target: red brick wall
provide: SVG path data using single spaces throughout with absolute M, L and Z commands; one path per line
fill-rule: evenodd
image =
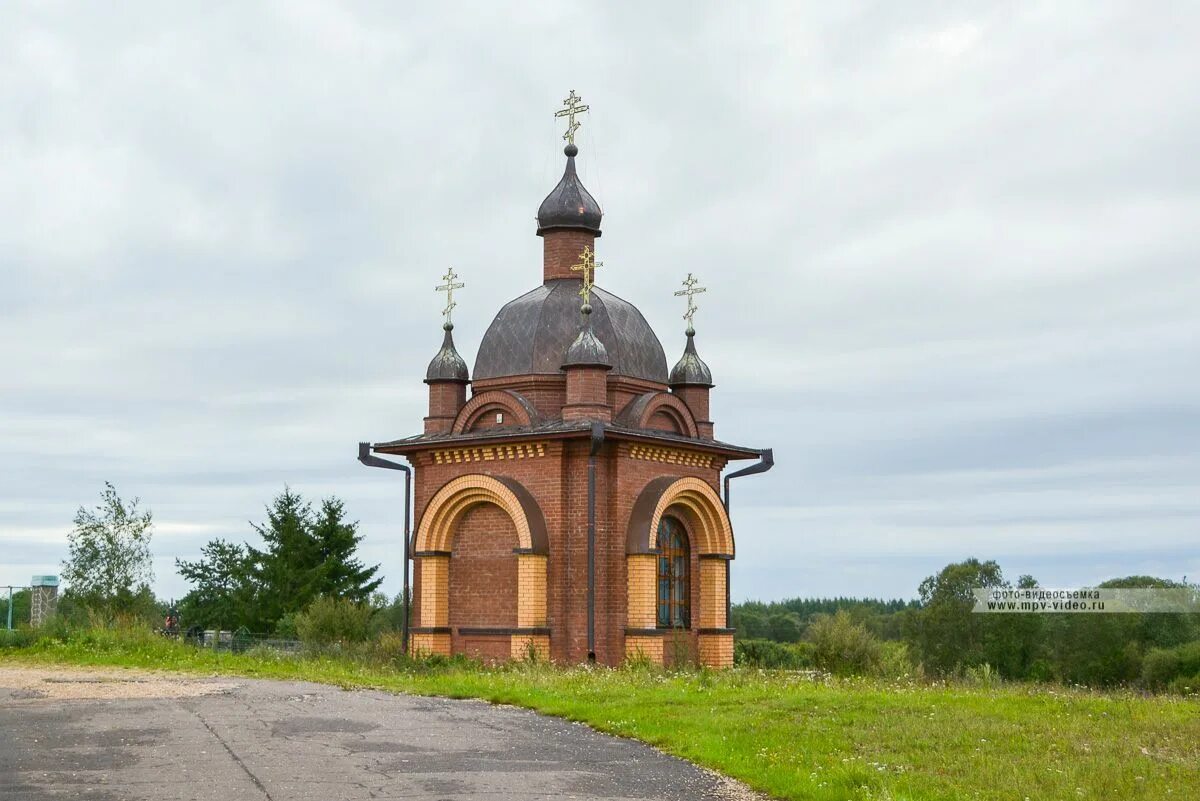
M 652 429 L 676 433 L 685 433 L 680 431 L 680 427 L 672 416 L 666 412 L 661 410 L 654 413 L 647 422 L 647 426 Z
M 515 525 L 500 507 L 485 502 L 470 509 L 462 515 L 455 528 L 449 574 L 449 623 L 455 631 L 454 640 L 458 641 L 457 627 L 515 627 L 517 620 L 517 557 L 514 551 L 518 544 Z
M 594 235 L 588 232 L 573 230 L 547 232 L 543 237 L 544 263 L 544 281 L 562 278 L 580 278 L 582 273 L 573 271 L 569 268 L 580 261 L 579 256 L 586 245 L 595 250 Z
M 551 657 L 559 662 L 580 663 L 587 658 L 587 470 L 589 439 L 583 438 L 572 440 L 546 440 L 543 457 L 436 464 L 429 455 L 418 456 L 414 494 L 414 519 L 418 524 L 431 497 L 449 480 L 468 473 L 511 477 L 522 483 L 535 497 L 546 520 L 549 542 L 547 573 L 547 623 L 551 630 Z M 597 463 L 597 496 L 596 613 L 597 657 L 602 663 L 618 664 L 624 659 L 624 633 L 626 622 L 626 531 L 634 500 L 649 481 L 660 476 L 696 476 L 719 490 L 719 472 L 725 461 L 717 459 L 712 467 L 703 468 L 631 458 L 629 444 L 608 441 Z M 515 531 L 498 507 L 487 505 L 471 511 L 459 524 L 460 534 L 476 527 L 477 520 L 469 519 L 474 512 L 485 510 L 504 519 L 509 553 L 516 544 Z M 460 621 L 461 614 L 452 595 L 450 612 L 453 625 L 472 625 Z M 693 584 L 693 615 L 699 615 L 699 588 Z M 699 567 L 693 563 L 693 583 L 699 580 Z M 453 592 L 456 563 L 452 559 L 451 578 Z M 515 595 L 509 613 L 515 622 Z M 494 528 L 502 522 L 493 517 L 488 525 Z M 515 583 L 515 557 L 512 569 Z
M 562 410 L 563 420 L 599 420 L 607 422 L 612 420 L 612 410 L 607 404 L 606 380 L 608 371 L 602 368 L 580 366 L 567 368 L 566 403 Z
M 509 411 L 498 405 L 493 407 L 488 407 L 481 411 L 471 423 L 468 430 L 472 432 L 489 430 L 495 428 L 505 428 L 519 425 L 520 421 Z M 501 421 L 497 423 L 497 413 L 503 416 Z
M 580 366 L 567 369 L 566 398 L 566 404 L 607 404 L 606 382 L 608 371 L 599 367 L 586 367 Z
M 518 393 L 531 403 L 541 416 L 552 419 L 558 417 L 565 402 L 565 374 L 556 374 L 493 379 L 485 379 L 474 385 L 473 394 L 477 395 L 495 389 L 512 391 Z
M 466 395 L 466 384 L 459 382 L 434 382 L 429 384 L 429 413 L 424 422 L 425 433 L 444 432 L 451 430 L 452 424 L 459 411 L 465 403 Z
M 713 438 L 713 426 L 709 418 L 710 414 L 710 388 L 697 386 L 683 386 L 672 389 L 672 394 L 678 397 L 688 406 L 697 422 L 698 428 L 702 437 Z
M 462 653 L 472 657 L 481 659 L 486 662 L 497 662 L 508 661 L 511 657 L 511 634 L 489 635 L 462 635 L 454 634 L 452 638 L 452 649 L 454 653 Z

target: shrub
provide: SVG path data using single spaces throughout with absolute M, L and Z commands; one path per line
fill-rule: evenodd
M 881 650 L 879 642 L 862 624 L 855 622 L 851 615 L 843 609 L 831 616 L 827 615 L 818 616 L 809 627 L 808 636 L 812 644 L 814 661 L 818 667 L 836 675 L 848 675 L 863 674 L 876 670 L 881 660 Z
M 774 669 L 798 669 L 809 668 L 813 666 L 811 645 L 807 643 L 785 644 L 768 640 L 752 639 L 735 639 L 734 660 L 735 664 L 741 666 Z
M 875 673 L 881 677 L 894 679 L 905 678 L 916 675 L 920 675 L 921 671 L 914 664 L 907 644 L 900 642 L 885 642 L 880 643 L 880 658 L 875 667 Z
M 988 663 L 982 664 L 965 668 L 964 679 L 966 683 L 987 688 L 992 688 L 1000 684 L 1000 677 L 997 671 Z
M 403 646 L 403 638 L 400 632 L 387 631 L 379 635 L 372 644 L 371 652 L 375 659 L 382 663 L 396 665 L 405 663 L 408 657 Z
M 1174 690 L 1177 680 L 1185 680 L 1184 684 L 1191 682 L 1190 686 L 1194 689 L 1198 689 L 1193 677 L 1200 676 L 1200 640 L 1167 649 L 1153 649 L 1145 657 L 1142 664 L 1141 685 L 1149 689 L 1160 690 L 1169 686 Z
M 1200 672 L 1190 677 L 1180 676 L 1171 681 L 1168 687 L 1169 691 L 1183 695 L 1200 695 Z
M 321 597 L 308 606 L 303 612 L 295 617 L 295 626 L 300 639 L 306 644 L 325 645 L 336 643 L 365 642 L 369 637 L 371 618 L 375 610 L 365 604 L 357 604 L 347 599 Z

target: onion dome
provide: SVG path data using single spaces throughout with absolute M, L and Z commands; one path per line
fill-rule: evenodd
M 612 369 L 605 346 L 595 335 L 592 329 L 591 318 L 592 307 L 586 303 L 581 310 L 584 317 L 584 323 L 577 337 L 567 350 L 563 367 L 582 366 L 599 366 L 608 369 Z
M 558 229 L 575 229 L 589 231 L 599 238 L 602 213 L 599 205 L 578 179 L 574 158 L 579 149 L 573 144 L 569 144 L 563 149 L 568 159 L 562 179 L 540 205 L 537 216 L 538 224 L 537 234 L 541 236 L 548 231 Z
M 683 355 L 670 372 L 668 383 L 672 386 L 692 385 L 709 387 L 713 386 L 711 372 L 709 368 L 697 353 L 694 342 L 695 330 L 689 327 L 687 331 L 687 342 Z
M 446 322 L 443 327 L 445 332 L 442 347 L 430 362 L 427 371 L 425 382 L 448 381 L 469 382 L 469 376 L 467 364 L 456 351 L 452 336 L 453 323 Z
M 580 334 L 579 279 L 560 279 L 550 281 L 505 304 L 496 315 L 480 342 L 472 375 L 475 381 L 492 378 L 545 374 L 560 375 L 565 353 Z M 591 334 L 604 346 L 613 374 L 666 384 L 668 371 L 664 351 L 652 328 L 634 305 L 594 285 L 590 299 L 593 310 L 590 319 Z

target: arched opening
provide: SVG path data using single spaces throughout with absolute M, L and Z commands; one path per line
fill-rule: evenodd
M 455 522 L 449 564 L 449 623 L 452 634 L 452 651 L 491 661 L 506 660 L 510 655 L 511 629 L 518 625 L 518 555 L 515 551 L 519 544 L 516 527 L 508 513 L 493 503 L 484 502 L 469 508 Z
M 657 534 L 657 627 L 667 629 L 691 629 L 691 554 L 686 530 L 682 522 L 674 516 L 664 515 L 660 521 Z
M 731 667 L 733 656 L 733 632 L 728 626 L 728 564 L 734 554 L 733 532 L 723 506 L 714 488 L 700 478 L 664 476 L 650 480 L 635 500 L 627 530 L 626 551 L 627 613 L 625 648 L 630 657 L 642 656 L 662 664 L 672 664 L 686 658 L 713 667 Z
M 535 499 L 523 485 L 511 478 L 469 474 L 448 481 L 426 504 L 414 537 L 417 625 L 413 630 L 412 651 L 449 655 L 459 649 L 490 659 L 525 656 L 531 648 L 546 656 L 549 651 L 546 593 L 548 539 L 544 517 Z M 504 643 L 508 646 L 507 656 L 501 648 Z

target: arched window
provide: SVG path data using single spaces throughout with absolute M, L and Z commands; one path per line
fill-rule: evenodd
M 663 516 L 658 529 L 657 544 L 660 554 L 658 560 L 658 585 L 657 626 L 661 628 L 690 628 L 690 583 L 689 578 L 690 556 L 686 532 L 680 521 L 672 517 Z

